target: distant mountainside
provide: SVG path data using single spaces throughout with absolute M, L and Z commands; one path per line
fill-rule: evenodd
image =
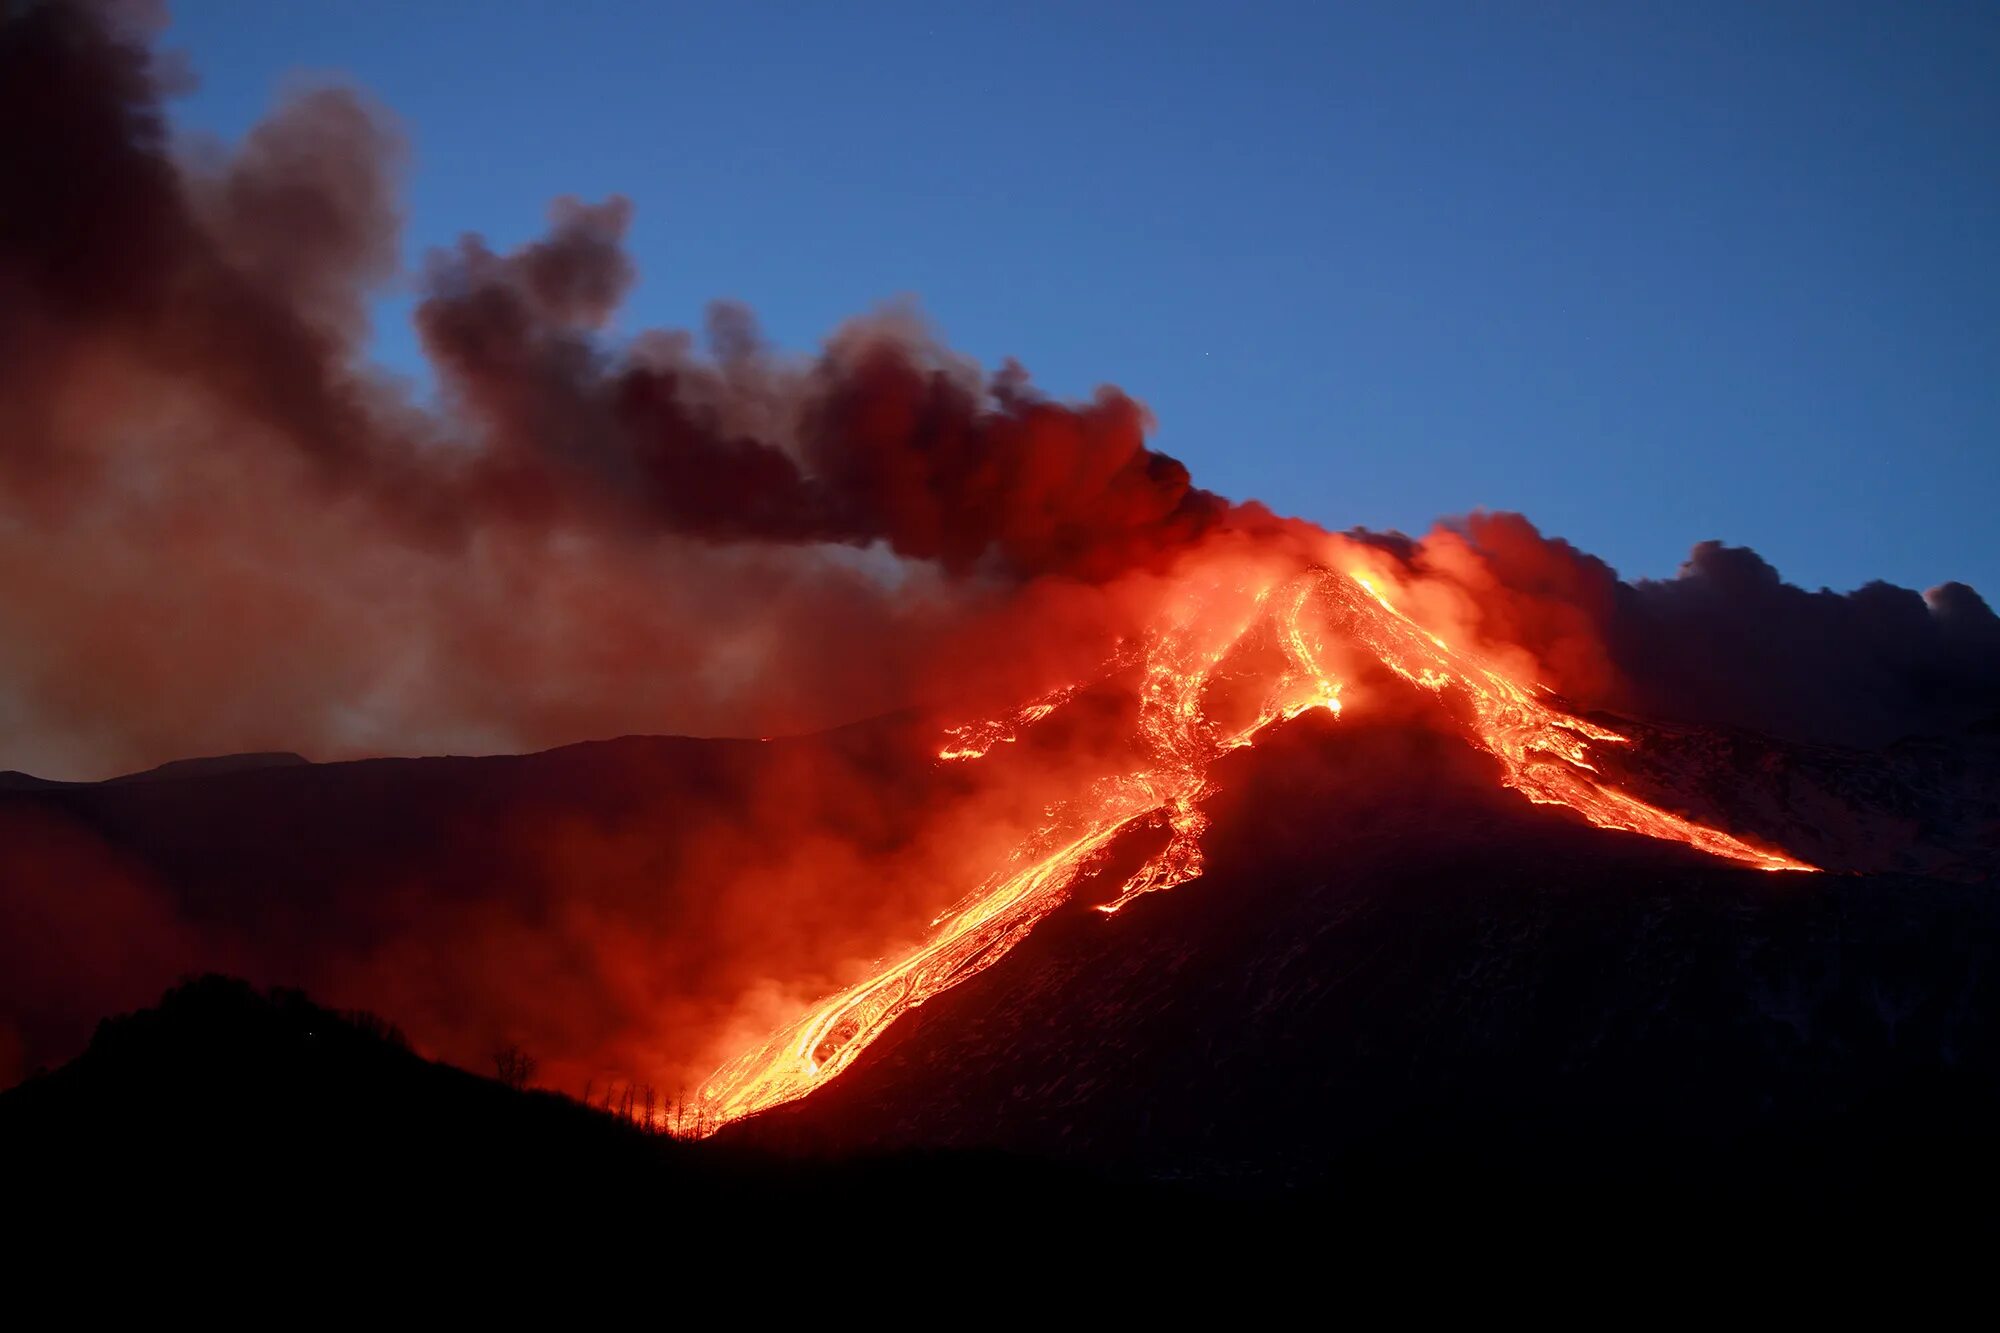
M 186 759 L 168 762 L 147 770 L 111 779 L 114 783 L 137 783 L 232 774 L 306 765 L 309 761 L 302 756 L 289 752 L 260 752 Z
M 564 898 L 580 908 L 596 896 L 610 932 L 628 910 L 654 924 L 672 847 L 690 819 L 749 798 L 774 758 L 838 741 L 781 743 L 628 737 L 523 756 L 386 759 L 312 765 L 273 755 L 201 761 L 101 783 L 29 783 L 0 792 L 0 1085 L 79 1052 L 99 1017 L 146 1003 L 184 973 L 218 969 L 390 1011 L 433 1051 L 475 1065 L 496 1038 L 482 1022 L 508 994 L 529 1017 L 564 1000 L 545 975 L 568 965 L 565 940 L 542 939 L 545 979 L 538 994 L 522 990 L 505 965 L 533 966 L 535 941 L 493 946 L 494 964 L 470 948 L 475 921 L 546 922 Z M 452 950 L 399 971 L 387 960 L 397 949 Z M 589 857 L 587 873 L 572 873 L 563 857 L 574 843 Z M 380 980 L 437 981 L 429 998 Z
M 300 766 L 310 762 L 302 756 L 289 752 L 263 752 L 192 758 L 167 762 L 150 769 L 107 779 L 101 784 L 46 779 L 14 770 L 0 771 L 0 793 L 11 791 L 31 791 L 97 785 L 138 783 L 250 772 L 273 768 Z

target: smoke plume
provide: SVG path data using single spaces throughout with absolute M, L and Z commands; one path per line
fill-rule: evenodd
M 364 361 L 368 299 L 397 275 L 397 135 L 384 114 L 347 90 L 321 88 L 286 101 L 235 148 L 170 144 L 148 34 L 108 8 L 57 3 L 11 8 L 0 33 L 0 718 L 0 752 L 14 767 L 89 777 L 200 751 L 298 748 L 319 757 L 432 749 L 519 749 L 629 730 L 758 733 L 816 727 L 929 698 L 937 681 L 996 697 L 1047 685 L 1045 651 L 993 652 L 999 643 L 1108 642 L 1124 629 L 1110 585 L 1230 521 L 1232 510 L 1144 443 L 1145 410 L 1111 388 L 1082 405 L 1044 401 L 1014 366 L 986 378 L 901 315 L 855 320 L 810 359 L 779 356 L 740 307 L 714 308 L 703 348 L 679 333 L 606 334 L 634 272 L 621 246 L 630 204 L 557 201 L 547 237 L 507 254 L 471 237 L 425 261 L 417 320 L 443 402 L 434 410 Z M 1052 619 L 1066 634 L 1024 634 Z
M 1512 514 L 1478 514 L 1446 524 L 1423 539 L 1374 538 L 1432 599 L 1432 618 L 1461 628 L 1496 657 L 1514 653 L 1525 671 L 1581 704 L 1665 719 L 1738 726 L 1803 741 L 1874 747 L 1914 734 L 1943 732 L 2000 716 L 2000 617 L 1967 585 L 1949 582 L 1922 594 L 1878 581 L 1846 595 L 1787 584 L 1755 551 L 1714 541 L 1699 543 L 1674 579 L 1622 582 L 1607 565 Z
M 622 245 L 630 203 L 557 201 L 546 237 L 506 254 L 471 236 L 424 261 L 417 321 L 442 399 L 434 409 L 365 361 L 368 301 L 398 276 L 398 134 L 383 111 L 337 87 L 293 96 L 235 146 L 172 143 L 161 104 L 165 72 L 142 7 L 39 2 L 8 9 L 0 44 L 0 759 L 38 772 L 92 777 L 201 752 L 295 748 L 318 757 L 445 749 L 506 750 L 631 731 L 758 734 L 809 729 L 944 696 L 997 700 L 1046 688 L 1146 622 L 1147 597 L 1128 586 L 1221 529 L 1286 532 L 1259 508 L 1226 505 L 1145 444 L 1145 409 L 1113 388 L 1080 405 L 1042 400 L 1016 365 L 987 377 L 896 313 L 853 321 L 809 359 L 774 352 L 741 307 L 715 306 L 705 334 L 608 332 L 635 273 Z M 1423 578 L 1448 584 L 1485 643 L 1532 658 L 1536 671 L 1578 700 L 1829 739 L 1877 740 L 1988 708 L 1995 694 L 1995 618 L 1971 590 L 1950 584 L 1926 597 L 1877 584 L 1845 598 L 1787 587 L 1752 553 L 1705 543 L 1677 581 L 1623 585 L 1600 563 L 1501 514 L 1476 517 L 1407 546 Z

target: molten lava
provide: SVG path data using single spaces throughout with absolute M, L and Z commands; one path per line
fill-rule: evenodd
M 898 1015 L 993 965 L 1065 899 L 1078 879 L 1121 833 L 1146 821 L 1164 820 L 1170 836 L 1099 910 L 1112 914 L 1141 894 L 1173 888 L 1201 874 L 1210 766 L 1218 756 L 1253 742 L 1268 726 L 1314 709 L 1342 712 L 1337 653 L 1366 654 L 1421 690 L 1460 697 L 1470 715 L 1467 739 L 1500 762 L 1506 784 L 1536 803 L 1567 805 L 1597 826 L 1673 841 L 1759 869 L 1809 871 L 1815 868 L 1654 807 L 1608 784 L 1591 762 L 1593 744 L 1629 744 L 1626 737 L 1561 711 L 1538 686 L 1524 686 L 1415 623 L 1392 605 L 1367 575 L 1313 568 L 1246 593 L 1230 586 L 1192 581 L 1151 639 L 1105 671 L 1138 670 L 1137 766 L 1094 781 L 1082 795 L 1049 805 L 1045 822 L 996 872 L 932 921 L 927 938 L 714 1073 L 699 1092 L 700 1121 L 707 1130 L 806 1095 L 848 1066 Z M 1080 693 L 1080 684 L 1045 696 L 1000 719 L 950 729 L 939 760 L 975 761 L 1057 711 Z M 1250 700 L 1226 717 L 1219 695 Z

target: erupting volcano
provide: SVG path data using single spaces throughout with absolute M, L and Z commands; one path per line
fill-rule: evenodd
M 1640 1139 L 1672 1120 L 1724 1137 L 1865 1100 L 1909 1067 L 2000 1106 L 1992 1038 L 1987 891 L 2000 875 L 2000 617 L 1967 585 L 1807 591 L 1748 548 L 1702 541 L 1672 579 L 1631 579 L 1514 513 L 1475 510 L 1419 534 L 1324 527 L 1208 490 L 1158 447 L 1153 412 L 1118 387 L 1049 394 L 1012 360 L 990 370 L 947 346 L 908 305 L 853 318 L 804 354 L 773 347 L 743 306 L 712 305 L 700 334 L 620 324 L 635 278 L 628 199 L 556 199 L 544 235 L 505 247 L 468 234 L 403 264 L 399 133 L 382 109 L 339 86 L 289 96 L 234 145 L 174 137 L 162 97 L 179 83 L 141 6 L 37 0 L 0 9 L 0 1091 L 80 1052 L 103 1015 L 148 1003 L 178 976 L 212 971 L 394 1019 L 421 1056 L 530 1083 L 688 1139 L 892 1149 L 1000 1145 L 1179 1175 L 1294 1183 L 1406 1124 L 1623 1125 Z M 224 1013 L 311 1055 L 319 1010 L 214 984 L 184 993 L 179 1012 Z M 393 292 L 415 293 L 410 366 L 378 366 L 369 324 Z M 343 1040 L 398 1048 L 386 1024 L 348 1016 Z M 91 1058 L 123 1060 L 144 1023 L 102 1034 Z M 1258 441 L 1285 462 L 1340 441 Z
M 1628 738 L 1565 712 L 1547 690 L 1512 680 L 1409 621 L 1363 573 L 1315 568 L 1252 590 L 1198 586 L 1184 590 L 1166 620 L 1108 674 L 1128 665 L 1140 678 L 1136 769 L 1102 778 L 1083 793 L 1048 807 L 1048 823 L 995 874 L 938 917 L 921 946 L 826 1001 L 716 1073 L 700 1090 L 701 1125 L 713 1128 L 809 1093 L 842 1070 L 897 1016 L 994 963 L 1062 901 L 1079 875 L 1121 832 L 1142 821 L 1164 821 L 1169 836 L 1098 910 L 1112 914 L 1137 894 L 1173 888 L 1201 874 L 1209 762 L 1223 752 L 1252 744 L 1265 728 L 1314 708 L 1342 712 L 1340 654 L 1364 650 L 1401 678 L 1465 706 L 1467 739 L 1501 761 L 1507 783 L 1532 801 L 1569 807 L 1600 827 L 1682 842 L 1712 855 L 1769 871 L 1810 871 L 1814 867 L 1649 805 L 1601 779 L 1590 761 L 1592 744 L 1625 744 Z M 956 729 L 939 756 L 942 761 L 972 761 L 1058 710 L 1075 688 L 997 720 Z M 1211 704 L 1213 694 L 1236 695 L 1236 717 Z

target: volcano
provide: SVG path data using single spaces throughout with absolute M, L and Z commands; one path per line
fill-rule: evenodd
M 691 855 L 716 821 L 744 820 L 788 772 L 873 782 L 934 813 L 942 801 L 991 810 L 992 792 L 1037 804 L 1025 839 L 991 854 L 996 867 L 888 953 L 842 963 L 853 980 L 759 1036 L 753 1030 L 707 1082 L 662 1099 L 677 1133 L 817 1160 L 909 1151 L 998 1151 L 1141 1179 L 1284 1194 L 1383 1170 L 1433 1170 L 1440 1153 L 1510 1170 L 1573 1171 L 1580 1160 L 1672 1174 L 1722 1161 L 1751 1181 L 1836 1151 L 1864 1176 L 1895 1170 L 1914 1126 L 1927 1138 L 1980 1123 L 2000 1103 L 2000 727 L 1977 726 L 1868 751 L 1573 710 L 1559 697 L 1520 685 L 1397 611 L 1367 576 L 1321 569 L 1251 587 L 1191 586 L 1181 616 L 1098 674 L 985 722 L 911 715 L 776 742 L 633 738 L 527 756 L 307 763 L 290 754 L 169 765 L 129 779 L 51 784 L 16 774 L 0 797 L 0 817 L 16 833 L 1 870 L 17 939 L 35 938 L 42 971 L 16 974 L 12 1002 L 36 1054 L 63 1054 L 96 1013 L 78 1007 L 80 977 L 108 982 L 83 1002 L 123 1004 L 206 965 L 305 984 L 345 1003 L 394 1013 L 420 1045 L 471 1065 L 511 1019 L 541 1012 L 537 1044 L 550 1062 L 580 1053 L 606 1087 L 670 1081 L 606 1062 L 646 1048 L 599 978 L 603 959 L 570 956 L 601 937 L 716 930 L 703 918 L 705 856 Z M 672 1011 L 743 1033 L 733 973 Z M 595 880 L 529 855 L 551 831 L 588 849 Z M 91 924 L 103 913 L 142 913 L 151 940 Z M 597 923 L 582 935 L 549 926 L 564 915 Z M 434 986 L 411 987 L 412 960 L 427 960 Z M 883 865 L 913 828 L 884 832 Z
M 156 50 L 157 6 L 45 0 L 0 7 L 0 757 L 0 1179 L 70 1188 L 95 1163 L 163 1198 L 183 1193 L 292 1181 L 379 1198 L 464 1192 L 513 1151 L 567 1211 L 633 1182 L 753 1219 L 841 1216 L 842 1186 L 892 1163 L 884 1209 L 901 1226 L 943 1197 L 1120 1197 L 1195 1211 L 1226 1198 L 1301 1203 L 1523 1196 L 1567 1181 L 1638 1205 L 1674 1190 L 1807 1201 L 1980 1180 L 2000 1096 L 1995 885 L 2000 876 L 2000 617 L 1967 585 L 1808 591 L 1747 548 L 1702 541 L 1673 579 L 1632 579 L 1511 512 L 1449 516 L 1424 535 L 1328 527 L 1208 490 L 1155 444 L 1151 411 L 1114 385 L 1059 400 L 1012 360 L 986 370 L 899 306 L 850 319 L 805 354 L 776 349 L 738 304 L 711 305 L 701 334 L 624 326 L 631 200 L 556 198 L 543 235 L 505 249 L 469 233 L 407 268 L 401 257 L 398 130 L 379 106 L 341 86 L 289 94 L 237 144 L 177 141 L 165 105 L 188 71 Z M 417 376 L 375 365 L 370 323 L 389 294 L 412 295 Z M 481 1184 L 479 1208 L 534 1210 Z
M 1066 904 L 994 967 L 902 1018 L 823 1091 L 723 1131 L 746 1141 L 834 1155 L 896 1147 L 989 1147 L 1276 1191 L 1361 1173 L 1434 1173 L 1440 1156 L 1530 1180 L 1570 1180 L 1585 1162 L 1630 1183 L 1740 1171 L 1739 1186 L 1785 1179 L 1803 1158 L 1861 1175 L 1940 1137 L 1973 1139 L 1997 1092 L 1992 878 L 1966 882 L 1894 872 L 1791 878 L 1730 865 L 1683 847 L 1602 831 L 1504 792 L 1494 762 L 1445 736 L 1308 718 L 1222 765 L 1201 878 L 1102 919 L 1086 898 Z M 1703 782 L 1726 785 L 1741 776 L 1707 771 Z

